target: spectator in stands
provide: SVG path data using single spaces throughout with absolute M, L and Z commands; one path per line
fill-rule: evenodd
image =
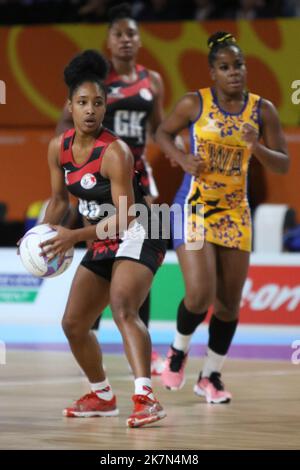
M 220 13 L 217 10 L 216 2 L 209 0 L 193 0 L 193 14 L 192 19 L 194 19 L 198 21 L 213 19 L 220 17 Z
M 180 13 L 179 4 L 178 0 L 146 0 L 141 7 L 136 17 L 137 21 L 172 21 L 180 19 Z
M 233 19 L 237 19 L 252 20 L 264 16 L 263 12 L 265 5 L 265 0 L 240 0 L 236 2 L 230 2 L 233 4 L 227 8 L 224 15 L 225 17 Z
M 78 19 L 80 20 L 92 22 L 107 21 L 107 9 L 111 4 L 111 0 L 87 0 L 82 4 L 78 10 Z

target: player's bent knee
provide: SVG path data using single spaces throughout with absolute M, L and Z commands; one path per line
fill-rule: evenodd
M 133 320 L 137 318 L 137 313 L 130 309 L 125 308 L 121 308 L 115 311 L 112 311 L 113 315 L 113 318 L 116 323 L 120 325 Z
M 63 318 L 62 323 L 62 327 L 65 334 L 68 339 L 69 340 L 73 341 L 78 340 L 85 337 L 88 333 L 88 331 L 84 328 L 76 321 L 67 318 Z
M 217 308 L 215 312 L 216 316 L 220 319 L 224 321 L 234 321 L 238 319 L 239 315 L 239 304 L 227 304 L 229 305 L 225 305 L 221 308 Z
M 130 321 L 138 316 L 138 312 L 133 308 L 128 298 L 126 297 L 120 297 L 115 300 L 111 299 L 111 304 L 110 304 L 114 321 L 118 324 L 122 324 L 122 323 Z
M 185 300 L 184 300 L 186 308 L 191 312 L 200 313 L 207 311 L 210 306 L 213 302 L 214 301 L 212 292 L 204 292 L 198 288 L 198 290 L 193 290 L 186 293 Z
M 236 298 L 226 299 L 221 299 L 223 300 L 217 299 L 216 309 L 216 313 L 217 313 L 220 319 L 224 319 L 224 321 L 233 321 L 237 319 L 238 319 L 239 315 L 240 307 L 240 296 Z

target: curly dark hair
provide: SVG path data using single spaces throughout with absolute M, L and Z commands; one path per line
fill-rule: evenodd
M 105 58 L 98 52 L 94 50 L 85 50 L 74 57 L 64 69 L 64 80 L 69 90 L 69 98 L 71 99 L 76 89 L 84 82 L 89 81 L 97 83 L 106 96 L 106 90 L 103 81 L 106 77 L 108 72 L 108 64 Z

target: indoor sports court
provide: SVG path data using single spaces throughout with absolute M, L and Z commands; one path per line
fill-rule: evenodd
M 60 411 L 65 405 L 67 397 L 77 397 L 87 391 L 86 384 L 68 354 L 63 351 L 24 351 L 13 350 L 9 356 L 11 365 L 7 367 L 2 384 L 2 395 L 5 399 L 1 406 L 1 428 L 6 430 L 1 435 L 1 449 L 27 449 L 54 450 L 58 449 L 111 450 L 121 449 L 128 450 L 170 450 L 183 449 L 187 450 L 242 449 L 298 449 L 299 431 L 298 420 L 299 406 L 297 393 L 299 380 L 297 368 L 286 361 L 229 359 L 226 368 L 226 381 L 234 394 L 234 401 L 227 406 L 208 405 L 193 394 L 192 390 L 198 370 L 196 358 L 192 357 L 188 366 L 186 386 L 177 393 L 163 390 L 158 379 L 154 379 L 154 386 L 159 392 L 160 399 L 167 409 L 167 418 L 143 429 L 128 429 L 124 425 L 131 408 L 130 398 L 132 391 L 131 378 L 128 373 L 128 367 L 123 356 L 108 354 L 105 360 L 110 372 L 111 381 L 117 393 L 120 416 L 111 418 L 70 419 L 61 417 Z
M 0 398 L 0 450 L 70 450 L 127 451 L 186 451 L 190 455 L 205 450 L 299 450 L 300 422 L 300 203 L 298 187 L 300 140 L 300 80 L 298 34 L 300 23 L 300 2 L 186 1 L 162 2 L 130 1 L 130 15 L 109 17 L 107 11 L 123 2 L 82 0 L 16 1 L 14 9 L 8 0 L 0 4 L 0 124 Z M 89 245 L 91 262 L 113 260 L 110 273 L 92 270 L 92 264 L 80 265 L 86 252 L 87 232 L 105 219 L 97 215 L 106 200 L 87 192 L 110 182 L 108 194 L 116 210 L 114 176 L 101 172 L 110 144 L 121 137 L 132 153 L 132 175 L 141 172 L 131 194 L 145 205 L 203 202 L 206 221 L 204 247 L 185 259 L 178 247 L 188 246 L 186 227 L 178 245 L 174 239 L 174 222 L 167 238 L 167 253 L 158 252 L 154 262 L 162 264 L 145 290 L 151 268 L 144 245 L 127 245 L 124 237 Z M 88 301 L 88 281 L 78 285 L 74 303 L 67 299 L 77 267 L 103 279 L 94 290 L 101 306 L 107 294 L 109 300 L 99 326 L 94 331 L 103 353 L 103 370 L 91 360 L 91 324 L 85 338 L 81 334 L 86 328 L 84 310 L 92 318 L 96 300 Z M 63 76 L 68 63 L 88 49 L 96 51 L 109 59 L 106 83 L 90 70 L 73 85 Z M 43 223 L 62 228 L 63 247 L 49 244 L 57 251 L 53 264 L 45 251 L 41 258 L 36 250 L 45 237 L 23 247 L 28 231 Z M 63 199 L 67 188 L 71 194 L 67 216 L 54 218 L 53 200 Z M 105 393 L 116 396 L 118 416 L 94 416 L 96 411 L 110 410 Z M 178 157 L 165 156 L 169 135 L 179 135 Z M 103 136 L 105 113 L 112 114 L 115 125 L 106 141 Z M 152 377 L 139 371 L 148 370 L 150 354 L 146 325 L 152 341 Z M 83 124 L 78 106 L 90 106 L 94 107 Z M 149 290 L 147 322 L 140 313 Z M 128 323 L 128 312 L 143 321 Z M 119 268 L 124 260 L 130 266 L 124 274 Z M 48 147 L 53 140 L 57 145 L 57 156 Z M 82 236 L 73 251 L 75 231 Z M 194 93 L 187 106 L 184 100 L 187 92 Z M 89 98 L 95 85 L 98 101 Z M 209 166 L 198 168 L 197 156 Z M 67 321 L 62 321 L 68 301 Z M 121 34 L 129 36 L 122 46 Z M 62 127 L 73 118 L 71 128 Z M 225 195 L 225 185 L 234 191 Z M 203 396 L 193 393 L 196 385 Z M 113 290 L 114 282 L 124 288 Z M 80 412 L 87 417 L 70 417 Z M 20 256 L 15 245 L 21 242 Z M 102 114 L 94 108 L 106 107 Z M 237 253 L 235 262 L 229 253 Z

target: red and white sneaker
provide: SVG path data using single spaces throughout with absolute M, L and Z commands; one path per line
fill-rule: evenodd
M 178 390 L 183 387 L 185 382 L 184 369 L 188 356 L 182 351 L 180 351 L 171 346 L 168 352 L 166 361 L 164 369 L 161 375 L 162 382 L 165 388 L 169 390 Z
M 109 417 L 118 416 L 119 412 L 116 405 L 116 398 L 115 396 L 109 401 L 99 398 L 96 393 L 92 392 L 85 395 L 78 400 L 74 403 L 73 407 L 63 409 L 63 415 L 66 417 Z
M 223 382 L 221 380 L 221 374 L 217 372 L 213 372 L 209 377 L 202 377 L 200 373 L 199 379 L 197 383 L 194 387 L 194 391 L 196 395 L 205 397 L 208 403 L 219 404 L 223 404 L 231 402 L 232 397 L 231 393 L 225 390 Z
M 134 403 L 134 409 L 132 413 L 127 420 L 127 426 L 132 428 L 141 427 L 153 423 L 166 417 L 166 413 L 158 401 L 150 399 L 147 395 L 133 395 L 132 399 Z
M 151 375 L 154 376 L 159 376 L 161 375 L 165 365 L 165 360 L 159 355 L 157 351 L 153 350 L 151 356 Z

